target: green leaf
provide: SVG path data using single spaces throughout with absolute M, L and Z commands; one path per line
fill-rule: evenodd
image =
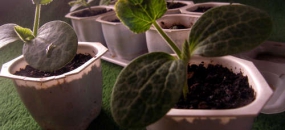
M 1 26 L 0 27 L 0 48 L 1 48 L 6 45 L 13 42 L 20 40 L 20 39 L 14 30 L 14 27 L 18 25 L 15 24 L 5 24 Z
M 75 1 L 71 1 L 68 3 L 71 7 L 70 12 L 74 11 L 79 8 L 83 6 L 83 7 L 87 7 L 91 5 L 89 4 L 94 1 L 92 0 L 88 0 L 87 2 L 84 0 L 73 0 Z
M 153 123 L 165 115 L 174 105 L 178 100 L 182 92 L 182 89 L 186 80 L 186 67 L 182 60 L 179 60 L 169 54 L 161 52 L 154 52 L 142 56 L 138 58 L 131 62 L 128 66 L 123 69 L 118 78 L 115 84 L 111 98 L 111 111 L 115 121 L 121 126 L 127 128 L 137 128 L 144 127 Z
M 33 3 L 36 4 L 46 5 L 52 2 L 54 0 L 32 0 Z
M 60 21 L 52 21 L 45 24 L 40 28 L 39 29 L 38 36 L 34 39 L 26 43 L 23 48 L 23 52 L 25 59 L 28 63 L 28 64 L 37 69 L 44 71 L 53 71 L 59 69 L 71 61 L 76 54 L 78 43 L 77 36 L 72 27 L 68 24 L 64 22 Z
M 131 30 L 136 33 L 139 33 L 147 31 L 156 20 L 157 19 L 163 16 L 167 9 L 165 0 L 118 0 L 115 6 L 115 8 L 117 15 L 124 25 L 125 24 Z
M 19 37 L 23 42 L 27 42 L 30 41 L 35 38 L 32 31 L 28 28 L 24 28 L 20 26 L 16 26 L 14 27 L 15 31 Z
M 75 1 L 73 4 L 73 1 L 69 3 L 70 7 L 71 5 L 70 12 L 74 11 L 79 8 L 83 6 L 80 4 L 75 3 Z
M 87 0 L 87 4 L 89 4 L 95 0 Z
M 202 15 L 193 27 L 192 27 L 189 38 L 190 48 L 192 54 L 198 54 L 204 56 L 221 56 L 225 55 L 234 54 L 242 51 L 249 50 L 257 46 L 269 37 L 272 29 L 272 22 L 269 16 L 266 12 L 260 10 L 249 6 L 243 5 L 229 5 L 225 6 L 217 7 L 207 11 L 203 16 Z

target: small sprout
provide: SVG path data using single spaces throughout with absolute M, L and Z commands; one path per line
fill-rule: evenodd
M 75 1 L 71 1 L 68 3 L 71 7 L 70 12 L 74 11 L 79 8 L 82 7 L 84 7 L 88 8 L 91 13 L 92 11 L 90 4 L 90 3 L 94 1 L 92 0 L 87 0 L 89 1 L 83 0 L 73 0 Z
M 19 37 L 23 42 L 27 42 L 30 41 L 36 37 L 34 36 L 32 31 L 28 28 L 24 28 L 17 25 L 17 26 L 14 27 L 15 31 Z

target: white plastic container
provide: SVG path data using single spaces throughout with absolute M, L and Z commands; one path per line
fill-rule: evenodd
M 189 35 L 192 25 L 198 20 L 200 16 L 191 15 L 183 14 L 169 14 L 165 15 L 161 18 L 157 20 L 157 21 L 160 26 L 164 26 L 161 24 L 164 24 L 168 26 L 175 24 L 179 24 L 183 25 L 189 28 L 183 29 L 163 29 L 163 30 L 176 44 L 181 50 L 182 48 L 182 46 L 186 39 L 187 41 L 189 36 Z M 158 52 L 160 51 L 170 53 L 174 53 L 172 49 L 170 48 L 166 42 L 153 26 L 148 30 L 146 32 L 146 39 L 147 47 L 149 52 Z
M 145 33 L 141 33 L 137 34 L 131 31 L 124 25 L 120 22 L 111 22 L 114 20 L 118 20 L 118 19 L 115 13 L 110 14 L 102 16 L 96 19 L 100 23 L 101 23 L 104 36 L 107 45 L 112 57 L 117 57 L 120 59 L 125 60 L 129 60 L 129 61 L 139 56 L 148 52 L 146 42 L 146 38 Z
M 198 15 L 200 16 L 205 13 L 203 12 L 194 12 L 196 9 L 200 7 L 211 8 L 225 5 L 229 5 L 231 3 L 223 2 L 205 2 L 201 3 L 197 3 L 190 5 L 184 7 L 180 9 L 180 12 L 183 14 Z M 237 3 L 232 3 L 235 4 L 239 4 Z
M 253 62 L 255 65 L 265 78 L 274 91 L 273 95 L 268 102 L 264 107 L 261 112 L 267 114 L 271 114 L 284 112 L 285 110 L 285 52 L 285 43 L 281 43 L 269 41 L 267 41 L 262 44 L 256 48 L 250 51 L 242 53 L 235 55 L 236 56 Z
M 190 62 L 198 64 L 203 61 L 206 65 L 210 63 L 213 64 L 220 64 L 231 69 L 236 73 L 241 72 L 248 77 L 249 83 L 255 91 L 256 99 L 251 103 L 243 107 L 233 109 L 211 110 L 205 110 L 197 109 L 193 110 L 189 109 L 171 109 L 163 118 L 151 125 L 147 127 L 147 130 L 201 130 L 208 130 L 212 129 L 219 130 L 251 130 L 254 120 L 254 118 L 258 115 L 260 111 L 272 94 L 272 90 L 271 89 L 261 74 L 252 62 L 251 62 L 231 56 L 226 56 L 222 57 L 210 58 L 200 57 L 196 57 L 192 58 Z
M 71 19 L 71 22 L 74 29 L 78 37 L 78 40 L 81 42 L 99 42 L 105 46 L 106 46 L 106 44 L 102 31 L 101 23 L 97 22 L 96 19 L 97 18 L 103 15 L 107 15 L 107 14 L 111 13 L 114 8 L 113 6 L 91 6 L 92 10 L 96 11 L 100 10 L 105 9 L 110 12 L 108 12 L 103 14 L 95 15 L 97 16 L 85 17 L 77 17 L 73 15 L 75 14 L 83 11 L 87 9 L 83 9 L 70 12 L 64 17 Z
M 102 77 L 101 62 L 100 58 L 107 50 L 104 46 L 99 43 L 94 43 L 80 42 L 78 48 L 77 53 L 89 54 L 94 57 L 76 69 L 61 75 L 41 78 L 34 78 L 15 75 L 13 74 L 21 68 L 24 68 L 27 64 L 22 55 L 4 64 L 3 64 L 0 75 L 2 77 L 12 79 L 14 84 L 21 99 L 29 112 L 42 129 L 51 129 L 74 130 L 85 130 L 91 121 L 99 115 L 102 104 L 102 84 L 103 80 Z

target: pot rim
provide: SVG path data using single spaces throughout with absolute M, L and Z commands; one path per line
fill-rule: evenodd
M 77 17 L 72 15 L 79 12 L 80 12 L 84 10 L 86 10 L 86 8 L 78 10 L 77 10 L 70 12 L 65 15 L 66 18 L 77 20 L 92 19 L 97 18 L 97 17 L 102 15 L 109 14 L 111 12 L 113 11 L 111 11 L 106 13 L 100 14 L 94 16 L 88 17 Z M 110 6 L 101 5 L 97 6 L 93 6 L 90 8 L 94 9 L 98 8 L 99 9 L 107 9 L 108 11 L 112 9 L 114 10 L 114 6 Z
M 113 12 L 105 15 L 99 16 L 100 17 L 96 18 L 96 21 L 101 23 L 102 24 L 117 25 L 122 25 L 122 22 L 111 22 L 104 19 L 110 17 L 114 17 L 119 18 L 117 17 L 115 12 Z
M 197 3 L 183 7 L 184 8 L 180 8 L 180 12 L 184 14 L 190 14 L 197 15 L 201 15 L 204 13 L 202 12 L 192 12 L 188 10 L 202 5 L 203 6 L 212 7 L 216 7 L 225 5 L 229 5 L 230 3 L 228 2 L 203 2 L 201 3 Z M 238 5 L 241 3 L 232 3 L 234 5 Z
M 98 60 L 100 60 L 101 56 L 105 54 L 106 53 L 108 49 L 101 44 L 102 43 L 94 42 L 78 42 L 78 45 L 81 46 L 85 47 L 92 48 L 94 53 L 97 52 L 95 55 L 95 57 L 93 57 L 85 63 L 77 68 L 71 71 L 60 75 L 47 77 L 41 78 L 35 78 L 23 76 L 13 75 L 15 74 L 10 73 L 11 67 L 13 64 L 17 64 L 25 62 L 24 64 L 27 64 L 24 59 L 24 57 L 25 56 L 21 55 L 14 59 L 8 62 L 3 64 L 2 67 L 0 74 L 0 77 L 3 77 L 13 79 L 28 81 L 43 82 L 44 82 L 57 79 L 61 79 L 71 75 L 74 75 L 81 72 L 82 70 L 94 62 Z
M 202 16 L 197 15 L 187 14 L 165 14 L 165 15 L 158 19 L 157 21 L 161 20 L 167 17 L 186 17 L 197 18 L 197 19 Z M 191 30 L 192 27 L 185 29 L 164 29 L 162 28 L 163 31 L 168 32 L 179 32 L 184 31 L 189 32 L 187 31 Z M 156 31 L 155 27 L 153 25 L 151 26 L 149 31 Z
M 223 57 L 217 57 L 209 58 L 212 60 L 219 59 L 228 61 L 236 63 L 241 68 L 243 68 L 243 74 L 245 71 L 249 72 L 247 76 L 252 78 L 252 82 L 251 86 L 255 91 L 256 99 L 251 103 L 245 106 L 237 108 L 231 109 L 206 110 L 196 109 L 171 109 L 167 114 L 167 116 L 176 117 L 189 117 L 189 116 L 193 117 L 197 116 L 218 117 L 222 117 L 241 116 L 245 116 L 243 115 L 249 116 L 258 115 L 258 114 L 274 92 L 272 90 L 264 78 L 252 62 L 245 60 L 232 56 L 225 56 Z
M 180 10 L 178 9 L 183 8 L 190 5 L 193 5 L 195 3 L 192 1 L 187 1 L 175 0 L 177 1 L 173 1 L 173 2 L 187 4 L 184 6 L 179 8 L 169 9 L 168 8 L 169 11 L 176 10 Z M 167 2 L 171 2 L 172 1 L 165 1 Z

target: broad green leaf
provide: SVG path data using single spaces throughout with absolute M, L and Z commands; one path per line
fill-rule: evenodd
M 37 4 L 46 5 L 52 2 L 54 0 L 32 0 L 34 4 Z
M 131 30 L 136 33 L 139 33 L 147 31 L 151 26 L 158 18 L 162 17 L 165 12 L 166 12 L 167 8 L 165 0 L 118 0 L 116 3 L 115 8 L 117 15 L 122 22 L 124 24 Z
M 77 36 L 72 27 L 68 24 L 64 22 L 60 21 L 52 21 L 45 24 L 40 28 L 39 27 L 38 35 L 37 37 L 29 42 L 25 43 L 23 48 L 23 52 L 25 59 L 28 63 L 28 64 L 37 69 L 44 71 L 53 71 L 59 69 L 65 65 L 72 60 L 76 53 L 78 44 Z
M 80 1 L 76 0 L 78 1 L 71 1 L 67 3 L 71 6 L 72 6 L 80 4 Z
M 123 69 L 118 78 L 115 84 L 111 98 L 111 111 L 114 118 L 117 123 L 121 126 L 127 128 L 137 128 L 144 127 L 156 121 L 165 115 L 174 105 L 178 100 L 182 92 L 182 89 L 186 80 L 186 67 L 182 60 L 179 60 L 169 54 L 161 52 L 154 52 L 142 56 L 138 58 L 131 62 L 128 66 Z
M 192 54 L 198 54 L 204 56 L 221 56 L 225 55 L 234 54 L 242 51 L 249 50 L 257 46 L 269 37 L 271 32 L 272 26 L 272 21 L 267 13 L 255 8 L 249 6 L 243 5 L 229 5 L 225 6 L 217 7 L 207 11 L 204 15 L 203 14 L 192 28 L 189 37 L 190 47 Z
M 15 31 L 19 37 L 23 42 L 27 42 L 32 40 L 33 38 L 34 40 L 34 36 L 32 31 L 28 28 L 24 28 L 20 26 L 16 26 L 14 27 Z
M 5 24 L 1 26 L 0 27 L 0 48 L 1 48 L 6 45 L 13 42 L 20 40 L 20 39 L 17 34 L 14 30 L 14 27 L 18 25 L 14 24 Z

